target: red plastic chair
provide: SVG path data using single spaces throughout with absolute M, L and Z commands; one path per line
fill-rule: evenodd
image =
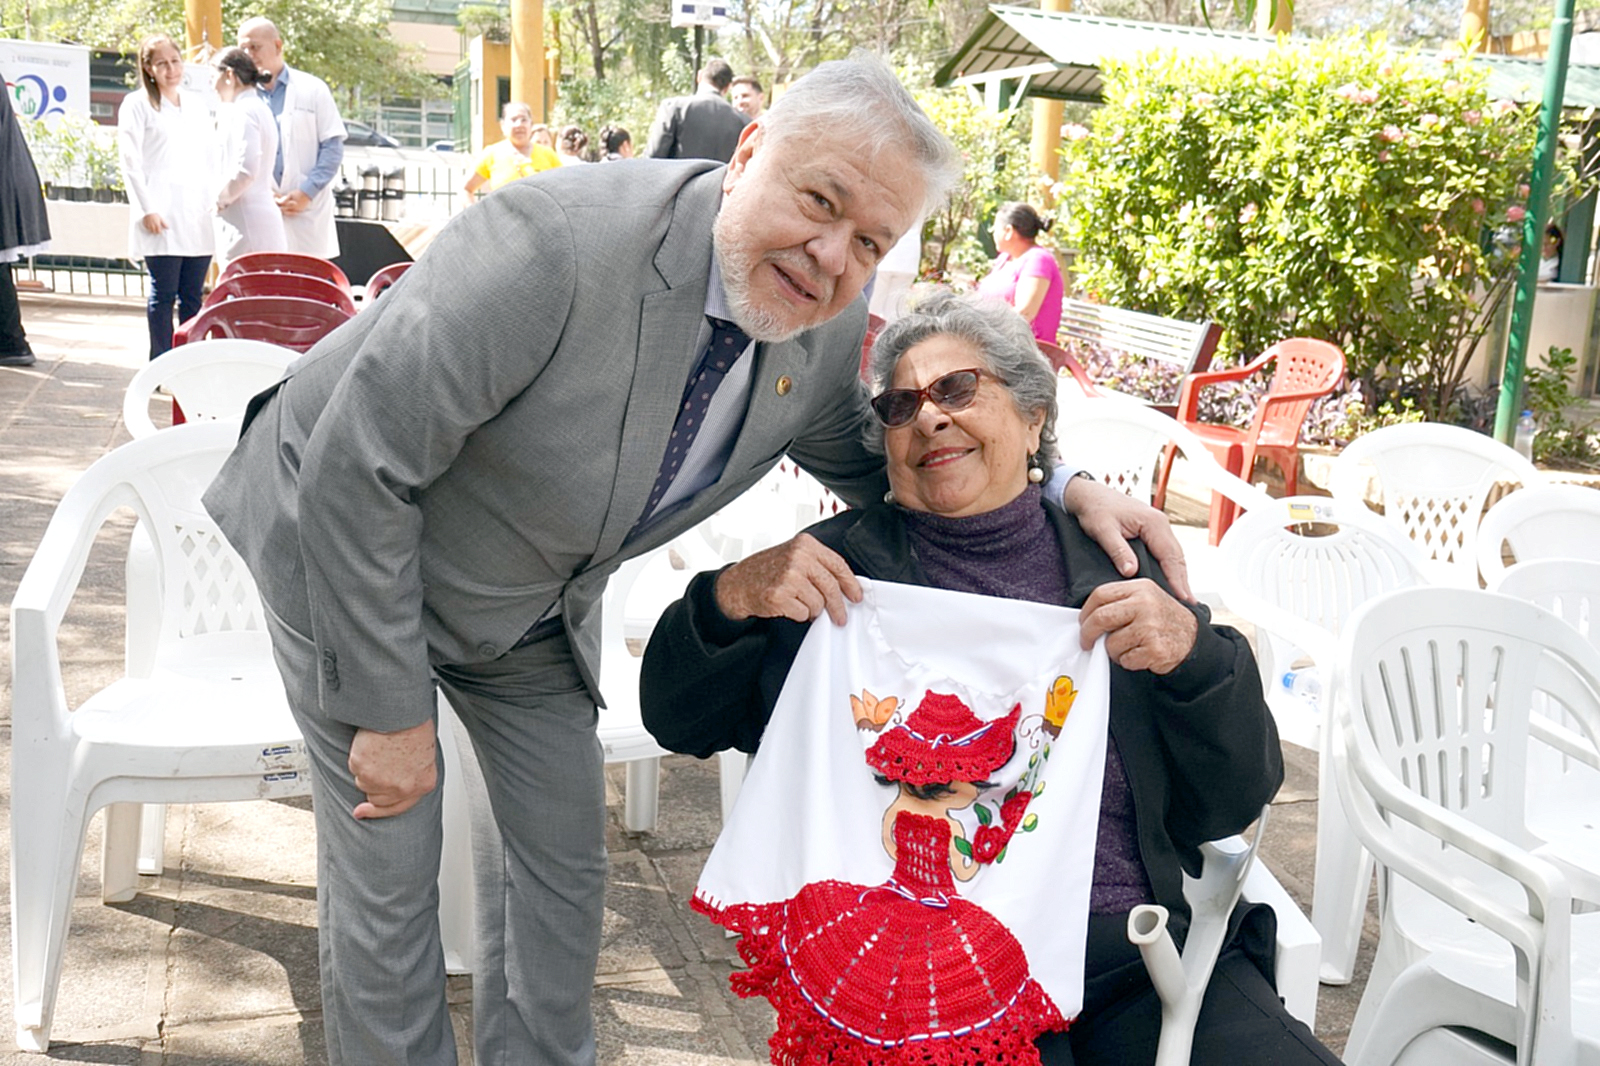
M 337 307 L 352 316 L 357 309 L 350 293 L 331 282 L 309 275 L 279 272 L 238 273 L 218 282 L 204 301 L 204 306 L 240 297 L 283 296 L 315 300 Z
M 412 265 L 412 261 L 402 261 L 387 265 L 374 272 L 366 282 L 364 299 L 366 303 L 371 303 L 406 272 Z
M 1036 340 L 1037 347 L 1058 373 L 1064 369 L 1068 372 L 1085 397 L 1094 397 L 1102 395 L 1100 391 L 1089 377 L 1085 369 L 1071 353 L 1055 344 L 1041 340 Z
M 320 278 L 336 285 L 347 293 L 351 293 L 351 285 L 347 277 L 339 267 L 328 260 L 313 256 L 289 252 L 257 252 L 243 255 L 231 261 L 222 273 L 220 280 L 226 280 L 238 274 L 271 272 L 302 274 Z
M 265 341 L 301 352 L 306 351 L 325 335 L 352 317 L 341 309 L 319 301 L 293 297 L 248 296 L 225 300 L 203 307 L 198 314 L 174 331 L 174 345 L 212 337 L 236 337 Z
M 1345 361 L 1341 350 L 1329 342 L 1308 338 L 1292 338 L 1278 342 L 1252 362 L 1242 367 L 1191 374 L 1183 382 L 1178 396 L 1178 421 L 1201 439 L 1226 470 L 1248 481 L 1258 454 L 1274 461 L 1283 473 L 1287 495 L 1297 495 L 1297 481 L 1299 434 L 1312 401 L 1332 391 L 1344 375 Z M 1198 421 L 1197 412 L 1200 388 L 1224 382 L 1244 380 L 1276 359 L 1276 366 L 1267 392 L 1260 402 L 1250 426 L 1246 429 Z M 1169 446 L 1164 456 L 1152 505 L 1162 508 L 1174 453 Z M 1213 542 L 1225 532 L 1238 510 L 1231 506 L 1213 531 Z

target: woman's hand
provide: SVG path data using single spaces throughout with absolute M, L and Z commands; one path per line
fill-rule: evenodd
M 718 606 L 730 620 L 786 617 L 798 622 L 811 622 L 825 611 L 835 624 L 842 625 L 846 622 L 846 602 L 860 602 L 863 591 L 844 558 L 804 532 L 789 541 L 752 555 L 724 571 L 716 581 L 715 595 Z
M 1131 579 L 1137 572 L 1137 559 L 1126 541 L 1139 537 L 1162 570 L 1175 594 L 1186 601 L 1195 602 L 1187 578 L 1187 569 L 1182 550 L 1164 513 L 1094 481 L 1079 476 L 1069 480 L 1063 495 L 1063 506 L 1076 517 L 1083 528 L 1108 555 L 1121 574 Z
M 141 220 L 141 226 L 148 233 L 156 235 L 167 229 L 168 225 L 158 213 L 151 212 L 143 216 Z
M 1080 616 L 1082 645 L 1087 649 L 1103 634 L 1106 638 L 1107 653 L 1113 662 L 1127 670 L 1147 670 L 1160 675 L 1168 674 L 1187 658 L 1197 639 L 1198 621 L 1193 613 L 1148 578 L 1104 584 L 1097 588 L 1085 603 Z

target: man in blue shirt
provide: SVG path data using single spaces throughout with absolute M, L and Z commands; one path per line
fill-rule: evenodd
M 259 17 L 246 20 L 240 27 L 238 44 L 272 80 L 259 90 L 278 122 L 279 146 L 274 171 L 275 198 L 283 214 L 290 251 L 332 259 L 340 254 L 330 186 L 342 160 L 346 131 L 327 83 L 314 75 L 288 66 L 283 59 L 284 43 L 272 21 Z

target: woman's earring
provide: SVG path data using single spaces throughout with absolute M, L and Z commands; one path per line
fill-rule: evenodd
M 1042 483 L 1045 479 L 1044 471 L 1039 466 L 1030 466 L 1028 470 L 1028 479 L 1031 483 L 1036 484 Z
M 895 500 L 893 489 L 885 492 L 883 496 L 883 502 L 890 505 L 894 504 Z

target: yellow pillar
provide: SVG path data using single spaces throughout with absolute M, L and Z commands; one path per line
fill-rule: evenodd
M 1047 176 L 1053 183 L 1059 179 L 1059 149 L 1063 110 L 1061 100 L 1035 98 L 1033 102 L 1031 152 L 1033 172 Z M 1041 11 L 1067 12 L 1071 10 L 1071 0 L 1041 0 Z M 1049 206 L 1050 197 L 1046 196 L 1045 206 Z
M 1273 36 L 1289 34 L 1292 30 L 1292 15 L 1293 11 L 1292 0 L 1256 0 L 1255 18 L 1257 34 Z
M 219 50 L 234 42 L 227 36 L 223 26 L 220 0 L 185 0 L 186 46 L 186 58 L 193 60 L 204 60 L 211 53 Z
M 546 55 L 543 31 L 543 0 L 511 0 L 510 9 L 511 44 L 511 66 L 510 77 L 511 99 L 528 103 L 532 109 L 537 121 L 546 122 L 544 82 Z
M 1462 18 L 1462 38 L 1467 39 L 1477 36 L 1479 42 L 1476 49 L 1487 52 L 1490 29 L 1490 0 L 1465 0 Z

